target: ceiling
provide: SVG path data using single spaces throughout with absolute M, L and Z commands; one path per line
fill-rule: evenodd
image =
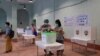
M 16 0 L 18 3 L 33 3 L 35 0 L 32 0 L 33 2 L 28 2 L 31 0 Z M 8 1 L 12 1 L 10 0 L 5 0 Z M 15 0 L 11 0 L 14 1 L 15 1 Z
M 31 0 L 17 0 L 17 2 L 22 3 L 32 3 L 28 1 L 30 1 Z M 34 1 L 35 0 L 33 0 L 33 1 Z

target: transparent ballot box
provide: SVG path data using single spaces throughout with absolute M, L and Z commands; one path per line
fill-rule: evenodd
M 42 32 L 41 35 L 42 33 L 41 38 L 42 36 L 42 42 L 46 44 L 49 44 L 57 42 L 56 41 L 56 32 Z

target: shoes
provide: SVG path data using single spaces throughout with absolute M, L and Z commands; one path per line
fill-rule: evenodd
M 13 51 L 11 50 L 7 51 L 4 53 L 8 53 Z
M 50 56 L 55 55 L 51 52 L 48 53 L 50 54 L 46 54 L 43 56 Z
M 51 52 L 49 52 L 50 55 L 55 55 Z
M 58 50 L 57 52 L 57 56 L 60 56 L 58 55 L 62 56 L 64 51 L 65 50 Z

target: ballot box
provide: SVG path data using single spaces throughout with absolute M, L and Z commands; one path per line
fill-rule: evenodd
M 41 33 L 42 41 L 43 43 L 48 44 L 55 43 L 56 41 L 56 32 L 43 32 Z

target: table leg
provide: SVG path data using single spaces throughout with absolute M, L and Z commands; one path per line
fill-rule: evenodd
M 46 50 L 46 56 L 50 56 L 49 52 L 50 51 Z
M 95 40 L 94 41 L 94 49 L 96 53 L 96 51 Z
M 37 56 L 39 56 L 38 53 L 38 45 L 37 48 Z
M 63 56 L 63 54 L 64 50 L 61 50 L 61 56 Z
M 26 46 L 25 43 L 26 41 L 23 36 L 23 44 L 24 48 Z
M 25 39 L 23 39 L 24 48 L 26 46 L 25 43 Z
M 35 44 L 35 39 L 33 37 L 33 41 L 32 44 Z
M 88 47 L 86 46 L 85 46 L 85 56 L 87 56 L 88 51 Z
M 72 52 L 73 50 L 73 41 L 72 43 Z

